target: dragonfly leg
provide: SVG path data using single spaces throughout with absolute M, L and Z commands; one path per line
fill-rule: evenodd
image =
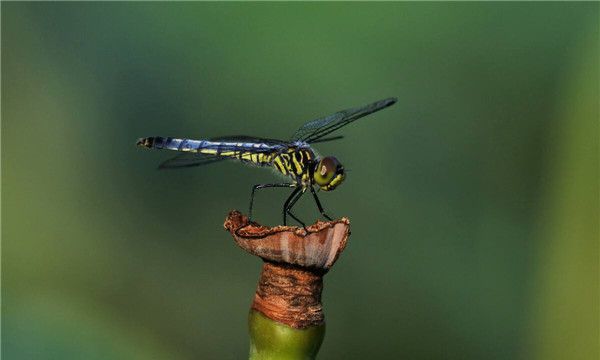
M 280 187 L 291 188 L 296 186 L 296 184 L 291 183 L 293 184 L 257 184 L 252 187 L 251 197 L 250 201 L 249 210 L 249 221 L 252 221 L 253 207 L 253 206 L 255 191 L 258 190 L 266 188 L 271 188 Z
M 287 215 L 289 215 L 304 227 L 306 227 L 305 223 L 295 216 L 291 211 L 291 209 L 297 201 L 304 193 L 305 189 L 301 187 L 298 187 L 292 192 L 286 201 L 284 205 L 283 212 L 283 226 L 287 225 Z
M 306 189 L 302 189 L 302 190 L 296 197 L 288 206 L 288 210 L 287 212 L 289 215 L 306 229 L 306 227 L 305 223 L 300 220 L 300 219 L 291 212 L 291 209 L 304 193 Z
M 331 221 L 333 220 L 330 216 L 325 213 L 323 208 L 317 195 L 313 187 L 311 186 L 310 185 L 310 189 L 317 206 L 319 211 L 323 217 L 324 217 L 328 220 Z

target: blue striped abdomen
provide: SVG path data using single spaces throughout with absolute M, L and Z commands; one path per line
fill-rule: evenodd
M 281 152 L 286 147 L 281 145 L 272 145 L 264 143 L 236 142 L 184 139 L 165 137 L 149 137 L 138 140 L 138 145 L 149 148 L 160 149 L 165 149 L 183 152 L 196 153 L 232 158 L 254 163 L 260 165 L 270 165 L 274 156 Z
M 154 137 L 152 138 L 147 138 L 151 143 L 149 147 L 157 149 L 166 149 L 187 152 L 191 152 L 212 153 L 211 151 L 207 152 L 201 150 L 215 150 L 219 154 L 229 151 L 277 151 L 279 147 L 262 143 L 225 142 L 205 140 L 182 139 L 174 138 Z

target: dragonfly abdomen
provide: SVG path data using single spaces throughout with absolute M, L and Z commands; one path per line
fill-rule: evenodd
M 165 149 L 182 152 L 195 153 L 238 159 L 244 162 L 250 162 L 260 166 L 271 165 L 274 157 L 281 151 L 280 147 L 264 143 L 225 142 L 220 141 L 184 139 L 165 137 L 148 137 L 138 140 L 138 145 L 155 149 Z

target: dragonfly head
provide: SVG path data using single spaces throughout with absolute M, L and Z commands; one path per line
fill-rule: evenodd
M 339 161 L 333 156 L 328 156 L 320 160 L 315 166 L 313 173 L 313 178 L 316 184 L 320 186 L 321 190 L 327 191 L 334 190 L 338 185 L 342 183 L 345 177 L 345 172 L 343 167 Z

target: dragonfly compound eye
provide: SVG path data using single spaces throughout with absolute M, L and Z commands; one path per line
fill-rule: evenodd
M 314 179 L 316 184 L 320 186 L 322 190 L 327 191 L 332 190 L 340 184 L 344 179 L 345 175 L 343 167 L 340 163 L 335 157 L 330 156 L 322 159 L 317 165 L 314 172 Z

